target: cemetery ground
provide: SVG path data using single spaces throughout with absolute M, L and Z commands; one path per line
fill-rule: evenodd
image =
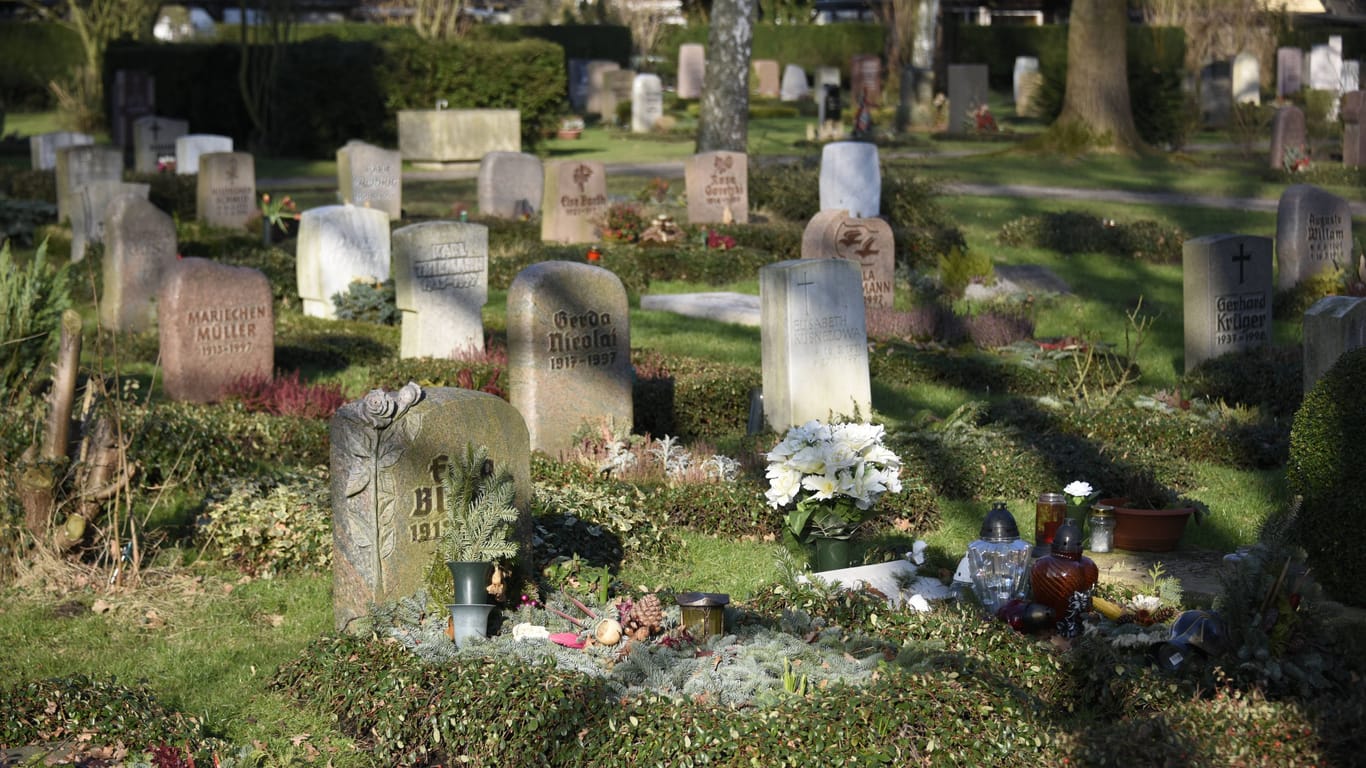
M 602 443 L 587 439 L 581 455 L 535 461 L 542 525 L 557 532 L 568 508 L 627 546 L 615 560 L 584 542 L 580 570 L 551 570 L 546 585 L 592 603 L 604 564 L 618 593 L 699 591 L 730 593 L 739 619 L 774 627 L 802 620 L 815 641 L 876 667 L 848 689 L 817 655 L 795 655 L 813 688 L 778 683 L 744 708 L 699 696 L 673 698 L 635 689 L 625 702 L 588 677 L 498 651 L 433 668 L 395 644 L 333 638 L 324 420 L 250 413 L 241 401 L 208 407 L 167 403 L 159 390 L 156 335 L 93 331 L 99 248 L 73 271 L 73 304 L 87 316 L 86 367 L 109 377 L 130 431 L 146 430 L 131 453 L 142 478 L 107 526 L 137 524 L 141 559 L 110 585 L 116 563 L 42 556 L 14 562 L 0 613 L 0 684 L 22 716 L 0 726 L 0 743 L 35 743 L 31 752 L 115 757 L 119 744 L 188 750 L 226 765 L 442 763 L 592 765 L 668 764 L 1057 765 L 1357 765 L 1362 755 L 1361 629 L 1329 608 L 1306 613 L 1294 647 L 1264 658 L 1253 638 L 1241 663 L 1169 676 L 1150 667 L 1143 648 L 1127 649 L 1098 634 L 1066 644 L 1019 634 L 967 603 L 923 614 L 886 610 L 868 593 L 836 597 L 784 573 L 777 514 L 762 504 L 762 453 L 777 436 L 746 434 L 750 388 L 759 382 L 759 329 L 639 309 L 639 295 L 721 290 L 757 294 L 756 266 L 795 256 L 815 191 L 815 172 L 798 162 L 752 170 L 754 225 L 716 227 L 738 246 L 720 253 L 701 244 L 662 249 L 603 242 L 601 265 L 619 274 L 630 291 L 633 358 L 642 381 L 672 377 L 676 391 L 672 425 L 698 461 L 712 451 L 740 459 L 746 470 L 731 484 L 664 479 L 662 473 L 601 477 Z M 928 574 L 948 574 L 977 532 L 989 501 L 1004 498 L 1025 531 L 1032 530 L 1034 496 L 1080 478 L 1116 494 L 1148 485 L 1199 504 L 1207 514 L 1187 530 L 1172 563 L 1195 551 L 1229 552 L 1255 542 L 1264 522 L 1291 505 L 1284 472 L 1290 420 L 1300 400 L 1299 316 L 1320 284 L 1284 298 L 1271 347 L 1184 374 L 1180 253 L 1170 236 L 1234 232 L 1275 236 L 1275 213 L 1171 205 L 944 195 L 907 193 L 906 208 L 940 207 L 943 216 L 927 223 L 900 211 L 906 229 L 951 221 L 986 281 L 1041 266 L 1068 286 L 973 300 L 935 288 L 961 265 L 928 259 L 898 273 L 897 315 L 870 321 L 873 407 L 905 459 L 907 489 L 879 518 L 873 558 L 929 542 Z M 263 249 L 259 236 L 234 236 L 181 222 L 181 251 L 258 267 L 270 276 L 276 300 L 277 367 L 355 399 L 374 386 L 475 384 L 496 388 L 506 342 L 506 287 L 519 268 L 544 259 L 582 260 L 584 248 L 541 244 L 534 223 L 490 222 L 490 295 L 482 317 L 492 353 L 474 361 L 399 361 L 397 327 L 362 321 L 324 321 L 299 314 L 290 238 Z M 988 150 L 972 157 L 884 159 L 884 177 L 1275 198 L 1287 183 L 1232 149 L 1177 158 L 1042 160 L 995 143 L 923 141 L 906 151 Z M 404 183 L 404 206 L 410 219 L 448 217 L 476 199 L 473 179 Z M 943 306 L 955 316 L 1028 320 L 1027 334 L 937 337 L 916 307 Z M 582 143 L 552 142 L 551 152 L 597 153 L 612 161 L 649 163 L 690 154 L 691 141 L 621 148 L 589 131 Z M 658 202 L 651 176 L 609 176 L 610 195 L 683 220 L 681 172 Z M 207 513 L 269 521 L 271 493 L 284 501 L 282 534 L 262 541 L 243 529 L 197 527 Z M 296 197 L 302 209 L 336 202 L 328 187 L 262 188 Z M 1159 576 L 1103 589 L 1116 600 L 1171 589 Z M 260 177 L 330 175 L 329 166 L 265 162 Z M 3 430 L 7 460 L 32 436 L 32 423 L 14 419 Z M 797 130 L 756 125 L 751 139 L 785 135 L 790 157 Z M 1322 185 L 1350 199 L 1359 195 L 1358 180 L 1337 177 Z M 1116 249 L 1112 233 L 1138 221 L 1156 222 Z M 68 233 L 46 226 L 52 255 L 62 257 Z M 1222 608 L 1236 616 L 1249 595 L 1232 590 Z M 1270 669 L 1274 660 L 1294 660 L 1305 676 Z M 230 486 L 255 483 L 226 507 Z

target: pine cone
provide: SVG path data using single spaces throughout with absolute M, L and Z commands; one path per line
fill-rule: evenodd
M 633 605 L 631 615 L 633 622 L 639 626 L 648 629 L 651 634 L 663 628 L 664 616 L 663 608 L 659 599 L 656 594 L 647 594 Z

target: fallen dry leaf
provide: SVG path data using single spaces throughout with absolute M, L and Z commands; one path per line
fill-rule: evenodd
M 311 734 L 307 733 L 302 733 L 290 737 L 290 741 L 293 746 L 298 746 L 311 737 Z
M 893 520 L 893 524 L 896 530 L 903 532 L 908 532 L 912 529 L 913 523 L 907 518 L 898 517 Z
M 92 612 L 99 614 L 105 613 L 111 610 L 112 606 L 106 601 L 102 599 L 96 599 L 91 607 Z

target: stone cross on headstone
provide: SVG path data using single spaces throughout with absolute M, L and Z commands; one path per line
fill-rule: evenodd
M 158 302 L 160 351 L 164 391 L 174 401 L 215 402 L 221 399 L 233 383 L 245 376 L 271 377 L 274 366 L 274 322 L 272 289 L 267 277 L 257 269 L 222 264 L 203 258 L 185 258 L 172 265 L 161 284 Z
M 408 598 L 424 588 L 427 572 L 444 564 L 435 562 L 445 520 L 445 506 L 436 502 L 445 465 L 472 445 L 486 447 L 495 466 L 507 466 L 515 483 L 513 504 L 523 515 L 515 537 L 519 541 L 521 577 L 529 576 L 531 483 L 528 429 L 516 409 L 495 395 L 459 388 L 422 388 L 411 382 L 396 392 L 373 390 L 362 399 L 342 407 L 330 420 L 330 467 L 334 555 L 332 589 L 335 629 L 344 632 L 359 632 L 372 604 Z
M 551 261 L 534 264 L 522 270 L 511 283 L 507 297 L 509 399 L 526 420 L 532 448 L 556 456 L 574 446 L 574 436 L 586 426 L 611 429 L 614 433 L 627 434 L 632 427 L 634 370 L 630 358 L 629 304 L 621 280 L 607 269 L 574 262 Z
M 488 299 L 488 229 L 485 225 L 450 221 L 429 221 L 402 227 L 392 233 L 392 264 L 397 306 L 402 313 L 400 357 L 457 358 L 462 352 L 477 353 L 484 350 L 482 310 Z
M 851 261 L 859 265 L 862 278 L 865 307 L 893 307 L 894 301 L 895 247 L 891 227 L 884 220 L 877 218 L 853 218 L 844 210 L 825 210 L 816 214 L 808 224 L 803 234 L 801 255 L 802 259 L 823 258 L 836 258 Z
M 1227 234 L 1188 239 L 1183 246 L 1183 282 L 1185 371 L 1189 372 L 1205 360 L 1231 352 L 1254 348 L 1270 343 L 1272 327 L 1272 241 L 1268 238 L 1244 235 Z
M 778 432 L 813 419 L 827 420 L 834 416 L 871 413 L 871 396 L 862 280 L 858 265 L 841 259 L 803 259 L 775 263 L 760 268 L 761 346 L 764 416 L 770 428 Z
M 1280 291 L 1290 289 L 1305 279 L 1338 266 L 1345 268 L 1351 263 L 1353 244 L 1350 207 L 1347 201 L 1310 185 L 1293 185 L 1285 190 L 1278 204 L 1276 241 L 1277 287 Z
M 546 167 L 545 184 L 545 198 L 542 204 L 542 240 L 549 242 L 574 243 L 589 243 L 597 240 L 600 222 L 608 207 L 605 166 L 599 161 L 560 161 L 551 163 Z
M 144 116 L 134 121 L 132 128 L 134 152 L 134 160 L 133 171 L 140 173 L 156 173 L 169 168 L 174 168 L 176 164 L 176 141 L 181 137 L 188 134 L 189 126 L 187 121 L 155 116 Z

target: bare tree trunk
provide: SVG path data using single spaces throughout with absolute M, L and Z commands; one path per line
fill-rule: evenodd
M 55 492 L 69 449 L 71 419 L 81 347 L 82 320 L 78 312 L 68 309 L 62 313 L 60 343 L 57 362 L 55 366 L 46 425 L 40 451 L 27 451 L 29 461 L 36 457 L 32 454 L 40 454 L 42 461 L 25 469 L 20 482 L 21 503 L 25 511 L 25 525 L 35 538 L 42 537 L 50 526 L 55 506 Z
M 1063 109 L 1054 125 L 1054 130 L 1067 130 L 1081 127 L 1091 134 L 1093 144 L 1099 147 L 1109 147 L 1121 153 L 1132 153 L 1145 148 L 1133 121 L 1127 77 L 1127 4 L 1113 0 L 1076 0 L 1072 5 L 1068 36 L 1068 67 Z
M 706 52 L 706 66 L 696 146 L 696 152 L 720 150 L 747 152 L 747 132 L 750 64 L 757 0 L 715 0 L 712 7 L 710 32 Z

